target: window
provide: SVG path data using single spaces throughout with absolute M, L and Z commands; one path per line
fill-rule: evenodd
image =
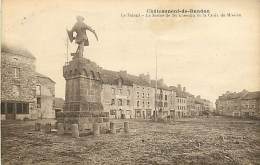
M 139 92 L 137 92 L 137 98 L 139 98 Z
M 165 95 L 165 99 L 167 102 L 167 95 Z
M 143 100 L 143 107 L 145 107 L 145 102 Z
M 41 98 L 39 96 L 37 99 L 37 108 L 41 108 Z
M 137 107 L 139 107 L 140 102 L 138 100 L 137 103 Z
M 143 99 L 145 94 L 143 93 L 142 93 L 142 97 Z
M 16 113 L 19 114 L 23 114 L 23 110 L 22 103 L 17 103 L 17 109 Z
M 122 99 L 118 99 L 118 105 L 121 106 L 122 106 L 123 102 L 122 104 Z
M 164 101 L 164 107 L 167 107 L 168 106 L 166 101 L 165 103 Z
M 7 103 L 7 113 L 10 114 L 14 113 L 14 103 Z
M 92 87 L 89 91 L 89 95 L 94 95 L 94 91 L 95 92 L 93 88 Z
M 13 68 L 14 70 L 14 76 L 15 78 L 19 78 L 20 76 L 20 68 L 15 67 Z
M 111 101 L 111 105 L 114 105 L 115 103 L 115 99 L 112 99 Z
M 13 90 L 14 96 L 19 96 L 20 94 L 20 86 L 18 85 L 13 85 Z
M 115 88 L 112 88 L 112 94 L 115 94 Z
M 1 102 L 1 114 L 5 114 L 5 103 L 3 102 Z
M 130 90 L 128 89 L 127 91 L 127 95 L 130 96 Z
M 147 104 L 149 108 L 150 106 L 150 102 L 148 100 Z
M 36 95 L 41 95 L 41 86 L 40 85 L 36 85 Z
M 127 105 L 130 105 L 130 100 L 127 100 Z
M 147 98 L 151 97 L 150 96 L 149 92 L 148 94 L 147 92 Z
M 122 80 L 120 78 L 118 81 L 118 86 L 121 87 L 122 87 Z
M 119 94 L 122 95 L 122 89 L 119 89 Z
M 116 110 L 110 110 L 110 115 L 116 115 Z

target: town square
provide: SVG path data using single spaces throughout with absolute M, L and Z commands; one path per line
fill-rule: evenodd
M 155 1 L 146 1 L 138 3 L 127 1 L 95 2 L 79 0 L 74 2 L 68 1 L 43 2 L 32 0 L 22 2 L 4 0 L 3 5 L 3 33 L 1 47 L 1 164 L 8 164 L 157 164 L 260 164 L 260 90 L 259 25 L 257 1 L 235 3 L 231 2 L 210 3 L 198 1 L 195 8 L 192 2 L 188 3 L 173 1 L 160 4 Z M 195 11 L 206 12 L 209 17 L 202 17 L 195 14 L 191 17 L 181 17 Z M 178 12 L 176 17 L 164 18 L 164 12 Z M 153 12 L 160 17 L 145 17 L 147 11 Z M 224 17 L 224 13 L 237 13 L 235 17 Z M 137 13 L 132 15 L 121 13 Z

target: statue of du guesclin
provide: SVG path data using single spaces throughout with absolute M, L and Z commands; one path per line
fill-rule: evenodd
M 71 30 L 67 30 L 67 32 L 70 42 L 73 42 L 75 39 L 75 43 L 79 46 L 78 47 L 75 53 L 71 53 L 71 55 L 75 58 L 79 57 L 83 57 L 84 47 L 85 46 L 89 46 L 89 43 L 86 31 L 88 30 L 88 31 L 92 32 L 95 36 L 98 42 L 98 38 L 96 32 L 91 27 L 84 23 L 84 17 L 80 16 L 78 16 L 76 17 L 77 21 L 74 26 L 73 26 Z

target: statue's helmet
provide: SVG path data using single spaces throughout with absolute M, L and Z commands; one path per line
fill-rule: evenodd
M 84 21 L 84 17 L 80 16 L 78 16 L 76 17 L 77 21 L 82 22 Z

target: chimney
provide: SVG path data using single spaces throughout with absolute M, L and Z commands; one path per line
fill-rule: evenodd
M 177 88 L 179 92 L 180 90 L 181 92 L 181 85 L 179 83 Z
M 120 76 L 126 76 L 127 75 L 127 71 L 125 70 L 120 70 L 119 72 Z
M 144 80 L 149 83 L 150 83 L 151 79 L 150 81 L 150 75 L 148 74 L 139 74 L 139 77 L 143 80 Z
M 158 86 L 163 86 L 164 83 L 162 78 L 157 81 Z

